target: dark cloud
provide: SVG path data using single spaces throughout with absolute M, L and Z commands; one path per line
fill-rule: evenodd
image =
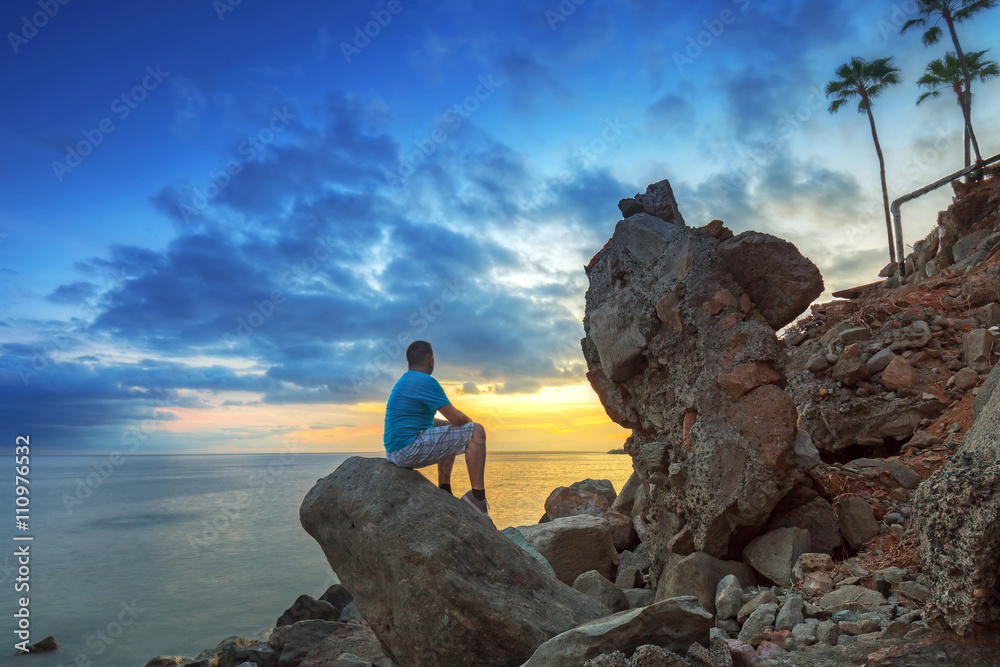
M 75 282 L 67 285 L 62 285 L 44 298 L 49 301 L 54 303 L 69 304 L 78 304 L 95 295 L 97 288 L 94 284 L 87 282 Z

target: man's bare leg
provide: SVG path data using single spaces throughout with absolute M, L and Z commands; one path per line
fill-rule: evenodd
M 465 457 L 472 489 L 481 491 L 485 490 L 485 483 L 484 476 L 486 457 L 486 437 L 485 430 L 482 425 L 478 423 L 474 423 L 474 428 L 472 437 L 465 451 Z
M 439 486 L 447 484 L 450 489 L 451 476 L 455 461 L 455 456 L 449 459 L 438 463 L 438 468 Z

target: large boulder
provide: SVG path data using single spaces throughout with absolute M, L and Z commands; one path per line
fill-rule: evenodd
M 745 290 L 766 320 L 775 330 L 791 322 L 807 308 L 825 289 L 821 274 L 815 264 L 803 257 L 792 243 L 761 232 L 747 231 L 721 243 L 719 249 L 719 256 L 728 266 L 730 271 Z
M 335 630 L 310 649 L 297 667 L 325 667 L 331 664 L 344 653 L 349 653 L 355 656 L 373 661 L 384 656 L 382 649 L 376 636 L 364 622 L 351 622 Z
M 740 562 L 719 560 L 702 552 L 696 552 L 683 558 L 672 567 L 663 571 L 656 590 L 656 600 L 660 601 L 679 596 L 694 596 L 705 609 L 714 614 L 717 589 L 719 582 L 728 575 L 735 575 L 741 587 L 748 587 L 756 581 L 751 568 Z
M 632 198 L 620 200 L 619 208 L 625 218 L 640 213 L 646 213 L 664 220 L 684 227 L 685 223 L 673 194 L 669 181 L 663 180 L 657 183 L 648 185 L 645 194 L 637 194 Z
M 625 611 L 594 621 L 583 624 L 556 637 L 541 645 L 524 667 L 579 667 L 587 660 L 616 650 L 630 655 L 639 645 L 654 644 L 681 653 L 685 652 L 692 642 L 707 644 L 713 616 L 700 606 L 695 598 L 687 596 L 671 598 L 646 607 Z
M 577 483 L 567 487 L 559 487 L 552 491 L 546 500 L 544 505 L 546 514 L 553 519 L 586 514 L 606 519 L 610 526 L 613 540 L 616 550 L 623 551 L 632 547 L 638 540 L 632 518 L 610 508 L 615 497 L 612 487 L 609 495 L 606 488 L 599 487 L 595 480 L 585 480 L 594 484 Z M 595 489 L 599 489 L 603 492 L 599 493 Z
M 920 485 L 914 495 L 915 516 L 920 538 L 919 550 L 923 573 L 933 592 L 926 609 L 931 615 L 943 618 L 956 632 L 963 633 L 975 622 L 1000 619 L 1000 590 L 997 577 L 1000 570 L 1000 392 L 994 392 L 966 434 L 962 444 L 954 456 Z
M 459 499 L 442 492 L 417 471 L 398 468 L 383 459 L 351 457 L 315 485 L 305 497 L 300 510 L 301 525 L 318 543 L 390 658 L 409 667 L 437 665 L 518 665 L 527 660 L 541 643 L 584 622 L 608 614 L 608 609 L 554 578 L 539 563 L 494 528 L 491 522 Z M 571 519 L 601 521 L 593 517 L 575 517 Z
M 743 553 L 743 560 L 757 572 L 778 585 L 788 588 L 792 583 L 792 568 L 801 555 L 810 551 L 810 536 L 807 530 L 795 527 L 777 528 L 756 538 L 748 544 Z
M 611 580 L 618 559 L 613 540 L 609 522 L 603 518 L 583 514 L 569 517 L 561 517 L 545 523 L 517 527 L 524 537 L 549 563 L 559 580 L 571 586 L 579 575 L 590 570 L 594 570 Z
M 796 316 L 824 289 L 817 269 L 788 242 L 766 234 L 748 233 L 733 237 L 720 223 L 694 229 L 663 221 L 644 208 L 619 221 L 611 239 L 587 267 L 589 277 L 582 347 L 588 366 L 588 378 L 611 419 L 633 432 L 624 447 L 631 456 L 644 496 L 640 536 L 655 556 L 654 575 L 662 570 L 667 544 L 676 532 L 671 516 L 681 515 L 693 549 L 717 556 L 736 551 L 764 524 L 777 502 L 803 474 L 789 463 L 797 434 L 795 405 L 784 389 L 787 355 L 774 330 Z
M 607 479 L 596 479 L 588 478 L 571 484 L 570 488 L 583 490 L 595 493 L 602 497 L 607 502 L 609 506 L 613 504 L 617 498 L 617 494 L 614 489 L 613 483 Z

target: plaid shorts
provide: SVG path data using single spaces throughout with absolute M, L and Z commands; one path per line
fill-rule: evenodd
M 386 458 L 395 465 L 402 468 L 420 468 L 436 464 L 454 457 L 464 452 L 472 437 L 474 426 L 473 421 L 460 426 L 440 426 L 432 427 L 420 432 L 412 443 L 401 449 L 386 454 Z

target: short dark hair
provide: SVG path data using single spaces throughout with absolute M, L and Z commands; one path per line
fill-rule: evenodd
M 407 349 L 406 354 L 408 365 L 411 367 L 424 364 L 433 354 L 432 346 L 429 342 L 417 340 L 411 343 Z

